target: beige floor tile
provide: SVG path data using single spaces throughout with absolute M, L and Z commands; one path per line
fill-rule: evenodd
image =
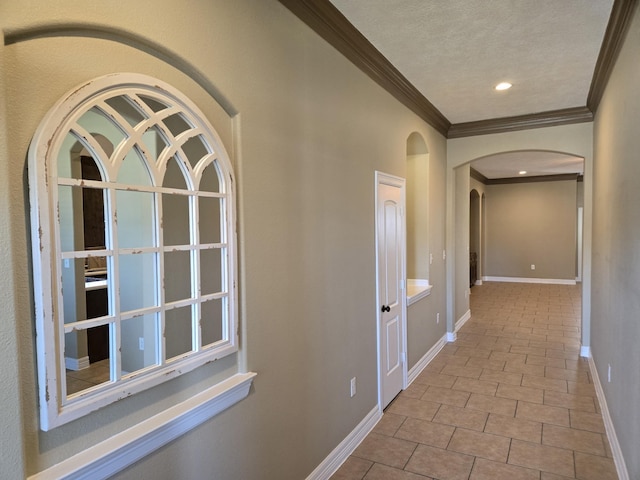
M 418 399 L 422 397 L 426 391 L 429 385 L 426 385 L 414 382 L 408 388 L 404 390 L 400 393 L 403 397 L 416 398 Z
M 573 480 L 574 477 L 568 477 L 562 476 L 547 472 L 541 472 L 541 480 Z
M 428 480 L 428 477 L 419 475 L 399 469 L 376 463 L 368 472 L 364 478 L 364 480 Z
M 406 416 L 398 415 L 394 414 L 390 412 L 385 412 L 385 413 L 380 420 L 376 425 L 372 431 L 380 434 L 390 436 L 394 436 L 397 431 L 406 419 Z
M 592 384 L 579 383 L 571 381 L 568 381 L 568 392 L 575 395 L 579 395 L 596 397 L 595 386 Z
M 414 454 L 413 454 L 405 468 L 405 470 L 441 480 L 468 480 L 474 461 L 474 457 L 423 445 L 418 445 Z
M 526 387 L 506 384 L 499 384 L 496 394 L 497 397 L 509 398 L 516 400 L 525 400 L 534 403 L 543 403 L 544 390 L 537 388 Z
M 522 386 L 542 389 L 567 393 L 568 389 L 566 380 L 560 380 L 552 378 L 543 377 L 525 374 L 522 381 Z
M 471 393 L 468 392 L 453 390 L 449 388 L 445 388 L 433 386 L 429 386 L 420 399 L 436 403 L 452 405 L 463 407 L 465 406 Z
M 617 472 L 613 460 L 609 458 L 591 455 L 579 452 L 575 452 L 576 478 L 580 480 L 617 480 L 618 478 Z
M 559 368 L 565 368 L 565 360 L 563 359 L 543 356 L 529 355 L 527 357 L 526 364 L 530 365 L 534 365 L 549 366 Z
M 534 470 L 498 462 L 491 461 L 483 458 L 477 458 L 474 464 L 469 480 L 539 480 L 540 474 L 539 470 Z
M 544 377 L 544 366 L 527 364 L 523 362 L 515 361 L 507 361 L 504 368 L 505 372 L 526 374 L 529 375 Z
M 331 480 L 362 480 L 373 464 L 373 462 L 355 457 L 350 456 L 336 472 L 331 476 Z
M 544 356 L 546 355 L 546 350 L 543 348 L 535 348 L 527 346 L 513 346 L 510 351 L 512 353 L 529 355 Z M 543 341 L 547 337 L 542 336 Z M 528 337 L 534 337 L 532 334 Z M 540 335 L 535 337 L 541 337 Z
M 404 423 L 400 429 L 395 434 L 396 438 L 407 440 L 445 449 L 450 441 L 455 429 L 454 426 L 431 422 L 413 418 L 409 418 Z
M 366 460 L 387 465 L 398 468 L 403 468 L 413 453 L 416 447 L 417 443 L 377 434 L 371 432 L 354 451 L 353 456 Z
M 573 453 L 571 450 L 561 449 L 522 441 L 513 439 L 507 463 L 511 464 L 570 477 L 574 477 L 574 466 Z
M 499 384 L 507 384 L 519 386 L 521 383 L 523 375 L 518 373 L 511 373 L 502 371 L 498 371 L 489 369 L 484 369 L 479 379 L 482 381 L 495 382 Z
M 432 420 L 439 407 L 439 404 L 411 398 L 398 396 L 388 407 L 385 412 L 427 420 Z
M 600 433 L 606 433 L 604 423 L 601 414 L 591 413 L 574 410 L 570 410 L 570 424 L 572 428 L 577 429 Z
M 495 395 L 496 391 L 498 387 L 498 383 L 494 382 L 489 382 L 468 378 L 463 377 L 459 377 L 456 381 L 452 387 L 452 389 L 457 390 L 473 393 L 480 393 L 490 395 Z
M 443 374 L 475 379 L 477 380 L 482 372 L 482 367 L 470 367 L 454 365 L 446 365 L 441 372 Z
M 487 420 L 484 432 L 521 440 L 533 443 L 541 443 L 542 429 L 542 423 L 534 421 L 494 414 L 492 412 Z
M 479 431 L 483 431 L 488 417 L 488 413 L 471 410 L 469 409 L 446 405 L 442 405 L 433 420 L 435 422 Z
M 447 448 L 448 450 L 501 462 L 506 463 L 507 458 L 511 441 L 509 438 L 475 431 L 462 428 L 457 428 L 455 431 Z
M 453 385 L 457 377 L 449 375 L 444 375 L 437 373 L 429 373 L 424 371 L 412 382 L 425 385 L 431 385 L 449 388 Z
M 516 413 L 516 418 L 521 418 L 544 423 L 548 423 L 561 426 L 569 426 L 569 410 L 565 408 L 538 404 L 522 401 L 518 401 L 518 405 Z
M 482 358 L 487 359 L 491 353 L 491 350 L 482 348 L 473 348 L 462 346 L 457 349 L 456 355 L 462 355 L 467 357 Z
M 545 377 L 549 378 L 566 380 L 573 381 L 579 383 L 589 383 L 589 377 L 586 371 L 571 370 L 564 368 L 556 368 L 547 366 L 545 370 Z
M 450 365 L 453 366 L 457 366 L 464 367 L 469 359 L 469 356 L 459 355 L 454 355 L 444 354 L 439 356 L 432 362 L 437 363 L 443 363 L 444 366 Z M 459 348 L 464 348 L 463 346 Z
M 606 456 L 602 434 L 547 424 L 544 424 L 543 431 L 542 444 L 562 448 L 567 448 L 573 450 L 595 455 Z
M 543 404 L 548 405 L 562 407 L 585 412 L 590 413 L 596 413 L 594 397 L 574 395 L 565 393 L 550 391 L 544 391 L 544 399 Z
M 484 369 L 488 369 L 500 371 L 503 370 L 506 362 L 502 361 L 475 357 L 470 357 L 469 361 L 467 362 L 466 366 L 471 367 L 478 367 Z
M 507 416 L 515 416 L 517 401 L 512 399 L 503 398 L 473 393 L 470 397 L 466 405 L 466 408 L 491 413 L 495 413 Z

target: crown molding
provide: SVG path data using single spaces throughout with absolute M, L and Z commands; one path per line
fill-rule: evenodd
M 476 180 L 485 185 L 486 185 L 489 180 L 488 178 L 483 175 L 483 174 L 476 170 L 472 167 L 470 167 L 470 177 Z
M 340 12 L 336 7 L 327 0 L 278 0 L 289 10 L 347 58 L 355 65 L 392 95 L 446 137 L 451 124 L 447 118 L 416 89 Z
M 603 95 L 607 83 L 612 71 L 633 17 L 633 13 L 638 3 L 638 0 L 615 0 L 596 64 L 590 88 L 587 99 L 587 106 L 592 112 L 596 112 Z
M 629 26 L 632 17 L 639 0 L 615 0 L 597 62 L 586 106 L 558 110 L 525 115 L 453 124 L 400 73 L 346 18 L 329 0 L 278 0 L 289 10 L 366 74 L 406 106 L 447 138 L 455 138 L 500 133 L 593 121 L 594 115 Z
M 502 133 L 537 128 L 579 123 L 589 122 L 593 121 L 593 113 L 586 107 L 576 107 L 565 109 L 518 116 L 507 117 L 469 122 L 455 124 L 448 130 L 447 138 L 457 138 L 471 136 Z
M 569 174 L 545 175 L 522 177 L 513 177 L 503 178 L 487 179 L 486 184 L 487 185 L 516 184 L 545 182 L 564 181 L 579 181 L 580 175 L 576 173 L 571 173 Z

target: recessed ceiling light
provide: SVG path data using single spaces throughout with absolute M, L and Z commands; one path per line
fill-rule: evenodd
M 527 174 L 527 171 L 523 170 L 521 171 L 519 171 L 520 176 L 521 175 L 523 175 Z
M 507 82 L 502 82 L 495 86 L 495 90 L 501 91 L 506 90 L 507 90 L 512 87 L 512 84 Z

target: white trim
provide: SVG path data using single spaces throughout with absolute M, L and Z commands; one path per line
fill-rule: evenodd
M 576 285 L 575 279 L 547 279 L 539 278 L 517 277 L 484 276 L 483 279 L 485 281 L 502 282 L 523 283 L 550 284 L 569 285 Z
M 603 388 L 599 378 L 594 359 L 591 355 L 588 360 L 591 374 L 599 403 L 605 427 L 606 432 L 610 445 L 615 466 L 618 474 L 619 480 L 628 480 L 630 479 L 624 458 L 622 452 L 608 408 Z
M 467 310 L 463 316 L 458 319 L 455 324 L 455 332 L 459 331 L 464 325 L 471 317 L 471 311 Z
M 305 480 L 328 480 L 340 467 L 353 452 L 375 426 L 382 417 L 382 413 L 376 405 L 356 427 L 325 459 Z
M 475 281 L 475 285 L 477 286 L 481 286 L 483 284 L 483 280 L 481 279 L 479 279 Z
M 591 351 L 590 346 L 586 346 L 582 345 L 580 351 L 580 356 L 586 358 L 591 358 Z
M 408 375 L 408 385 L 410 385 L 436 356 L 442 349 L 446 345 L 447 341 L 447 336 L 443 335 L 419 361 L 409 370 Z
M 447 342 L 451 343 L 456 341 L 457 337 L 457 336 L 456 332 L 447 332 L 446 336 Z
M 432 290 L 433 286 L 429 284 L 429 281 L 425 279 L 407 279 L 407 306 L 411 305 L 423 298 L 430 295 Z
M 28 477 L 28 480 L 37 480 L 106 479 L 204 422 L 248 396 L 251 384 L 256 373 L 237 374 L 180 403 L 69 458 L 47 469 Z
M 77 371 L 88 368 L 90 365 L 89 356 L 85 356 L 78 358 L 69 357 L 65 357 L 65 368 L 69 370 Z

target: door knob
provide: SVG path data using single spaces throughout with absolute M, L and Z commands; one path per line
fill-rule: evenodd
M 381 309 L 382 312 L 390 312 L 390 306 L 387 306 L 383 305 Z

